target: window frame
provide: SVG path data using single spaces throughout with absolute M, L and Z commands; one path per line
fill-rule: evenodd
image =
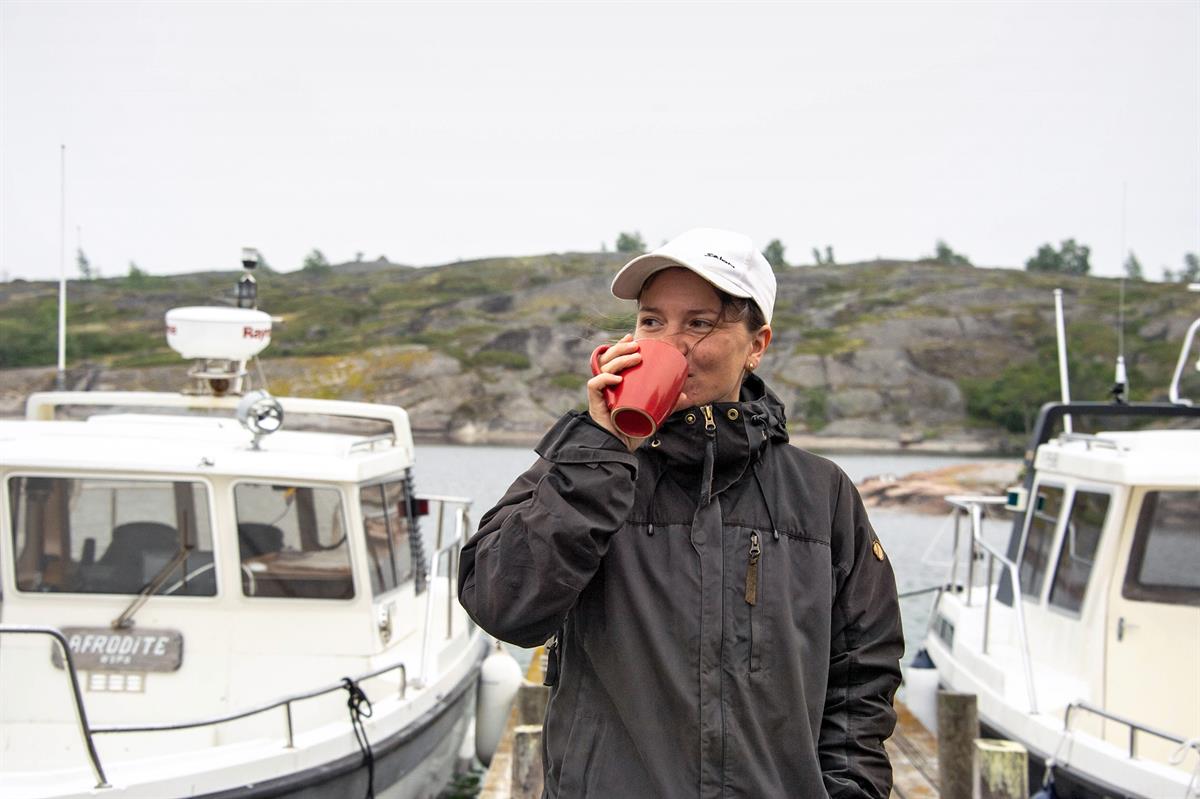
M 199 474 L 179 474 L 171 475 L 128 472 L 53 471 L 40 469 L 18 469 L 3 474 L 0 484 L 0 512 L 4 513 L 8 529 L 4 543 L 0 545 L 0 553 L 8 552 L 7 564 L 0 567 L 0 584 L 7 584 L 14 594 L 24 597 L 76 597 L 129 599 L 138 593 L 122 593 L 30 591 L 20 588 L 17 574 L 18 556 L 15 537 L 17 533 L 15 512 L 17 508 L 11 497 L 11 480 L 26 478 L 136 482 L 170 485 L 181 482 L 198 484 L 204 487 L 207 497 L 207 507 L 212 557 L 212 569 L 215 588 L 213 594 L 152 594 L 154 601 L 166 599 L 172 601 L 184 600 L 217 601 L 225 594 L 225 576 L 220 564 L 223 553 L 223 545 L 219 531 L 217 498 L 218 493 L 210 478 Z
M 1057 551 L 1056 544 L 1059 540 L 1065 525 L 1062 510 L 1069 507 L 1068 501 L 1072 498 L 1071 486 L 1066 482 L 1052 479 L 1043 481 L 1039 475 L 1035 480 L 1030 492 L 1030 506 L 1025 515 L 1020 545 L 1015 560 L 1017 589 L 1021 598 L 1041 604 L 1046 604 L 1050 582 L 1045 577 L 1053 572 L 1056 562 L 1052 557 Z M 1042 488 L 1051 488 L 1060 491 L 1062 495 L 1062 503 L 1050 532 L 1045 565 L 1043 569 L 1041 583 L 1034 592 L 1027 592 L 1022 582 L 1022 567 L 1028 547 L 1030 533 L 1038 510 L 1036 504 L 1038 493 Z
M 1072 619 L 1080 619 L 1091 595 L 1091 583 L 1096 572 L 1095 564 L 1099 557 L 1106 538 L 1106 530 L 1116 516 L 1117 498 L 1112 486 L 1093 483 L 1070 484 L 1064 503 L 1065 513 L 1061 516 L 1052 555 L 1053 568 L 1048 571 L 1049 578 L 1044 587 L 1044 603 L 1049 610 Z M 1107 498 L 1108 502 L 1100 528 L 1094 559 L 1085 582 L 1083 594 L 1078 610 L 1053 603 L 1051 599 L 1059 572 L 1059 563 L 1064 549 L 1068 544 L 1070 519 L 1076 506 L 1076 499 L 1080 493 L 1103 496 Z
M 418 595 L 418 573 L 421 567 L 413 556 L 408 575 L 404 578 L 400 579 L 395 547 L 386 511 L 387 491 L 385 485 L 399 483 L 405 493 L 406 512 L 405 517 L 409 525 L 408 533 L 410 556 L 412 556 L 412 537 L 421 535 L 416 515 L 411 511 L 415 496 L 409 492 L 410 471 L 406 469 L 400 472 L 372 479 L 357 485 L 356 499 L 361 525 L 364 556 L 367 560 L 367 568 L 372 571 L 374 564 L 366 531 L 367 518 L 363 512 L 362 494 L 364 490 L 376 489 L 382 494 L 385 521 L 388 539 L 388 552 L 391 559 L 391 569 L 395 583 L 392 587 L 376 593 L 371 578 L 371 574 L 367 573 L 367 580 L 370 584 L 370 595 L 375 600 L 392 596 L 411 584 L 414 595 Z
M 1200 588 L 1193 589 L 1180 586 L 1146 586 L 1136 578 L 1143 564 L 1150 535 L 1150 529 L 1146 515 L 1150 496 L 1166 493 L 1200 493 L 1200 489 L 1180 487 L 1147 488 L 1141 492 L 1125 572 L 1121 579 L 1121 596 L 1124 601 L 1147 602 L 1185 607 L 1200 607 Z
M 344 538 L 350 575 L 351 595 L 347 597 L 274 596 L 247 594 L 242 583 L 241 574 L 243 563 L 240 548 L 236 546 L 233 554 L 238 566 L 238 574 L 236 596 L 243 600 L 252 600 L 256 603 L 273 601 L 286 602 L 316 602 L 326 605 L 337 602 L 350 604 L 358 601 L 363 593 L 359 573 L 362 569 L 356 567 L 353 542 L 350 527 L 354 520 L 351 516 L 344 483 L 335 483 L 295 479 L 284 477 L 261 477 L 239 476 L 228 483 L 228 498 L 231 517 L 233 521 L 233 534 L 237 536 L 237 527 L 239 523 L 236 490 L 240 485 L 264 486 L 285 485 L 289 487 L 331 490 L 338 495 L 343 524 L 345 529 Z

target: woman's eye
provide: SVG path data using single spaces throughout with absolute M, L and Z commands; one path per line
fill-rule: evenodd
M 659 324 L 659 320 L 652 318 L 649 317 L 640 319 L 637 323 L 639 327 L 646 328 L 657 326 Z
M 711 320 L 698 318 L 692 320 L 691 325 L 696 328 L 706 330 L 710 329 L 715 325 Z

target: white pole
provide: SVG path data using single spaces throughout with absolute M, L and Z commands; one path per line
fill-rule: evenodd
M 66 289 L 65 214 L 65 144 L 61 144 L 60 149 L 60 273 L 59 296 L 58 333 L 58 361 L 57 386 L 60 390 L 65 388 L 65 342 L 66 308 L 67 298 Z
M 1056 328 L 1059 368 L 1062 403 L 1070 403 L 1070 397 L 1064 321 L 1062 298 L 1062 291 L 1059 287 L 1054 290 L 1056 319 Z M 1072 434 L 1072 417 L 1068 414 L 1063 417 L 1064 433 Z

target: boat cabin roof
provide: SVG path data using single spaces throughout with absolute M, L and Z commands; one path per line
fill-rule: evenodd
M 379 421 L 379 415 L 358 417 L 346 412 L 356 406 L 366 414 L 377 408 L 380 414 L 399 415 L 403 424 L 391 425 L 389 434 L 372 436 L 287 428 L 260 438 L 256 449 L 253 434 L 233 417 L 187 415 L 186 411 L 171 413 L 144 413 L 138 408 L 94 413 L 83 420 L 0 420 L 0 446 L 6 471 L 36 470 L 237 476 L 325 482 L 364 482 L 402 471 L 413 464 L 413 448 L 406 420 L 397 409 L 358 403 L 328 403 L 330 410 L 352 419 Z M 305 413 L 318 411 L 320 401 L 303 400 Z M 286 409 L 289 398 L 281 398 Z
M 1035 466 L 1038 471 L 1068 474 L 1081 479 L 1132 485 L 1171 485 L 1194 486 L 1200 479 L 1200 430 L 1177 430 L 1110 431 L 1094 435 L 1063 435 L 1044 444 L 1038 449 Z

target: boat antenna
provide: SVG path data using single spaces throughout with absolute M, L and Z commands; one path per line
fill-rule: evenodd
M 1118 352 L 1115 368 L 1114 384 L 1110 393 L 1115 404 L 1125 404 L 1127 400 L 1128 382 L 1125 363 L 1124 330 L 1125 290 L 1126 274 L 1121 275 L 1119 290 L 1118 344 Z M 1122 189 L 1121 242 L 1121 254 L 1129 258 L 1126 241 L 1126 209 L 1127 183 L 1123 182 Z
M 1063 315 L 1062 288 L 1054 288 L 1056 323 L 1056 331 L 1059 367 L 1060 384 L 1062 401 L 1065 405 L 1070 403 L 1070 397 L 1065 332 L 1065 325 Z M 1065 434 L 1073 433 L 1071 414 L 1063 414 L 1063 427 Z
M 66 261 L 65 238 L 66 217 L 65 202 L 65 144 L 60 144 L 60 251 L 59 255 L 60 267 L 58 323 L 58 354 L 56 384 L 56 388 L 60 390 L 65 389 L 65 337 L 67 297 L 66 290 Z
M 1114 383 L 1110 393 L 1115 404 L 1125 404 L 1127 400 L 1128 382 L 1125 362 L 1124 335 L 1125 279 L 1123 276 L 1120 281 L 1118 331 L 1118 354 L 1116 359 Z

